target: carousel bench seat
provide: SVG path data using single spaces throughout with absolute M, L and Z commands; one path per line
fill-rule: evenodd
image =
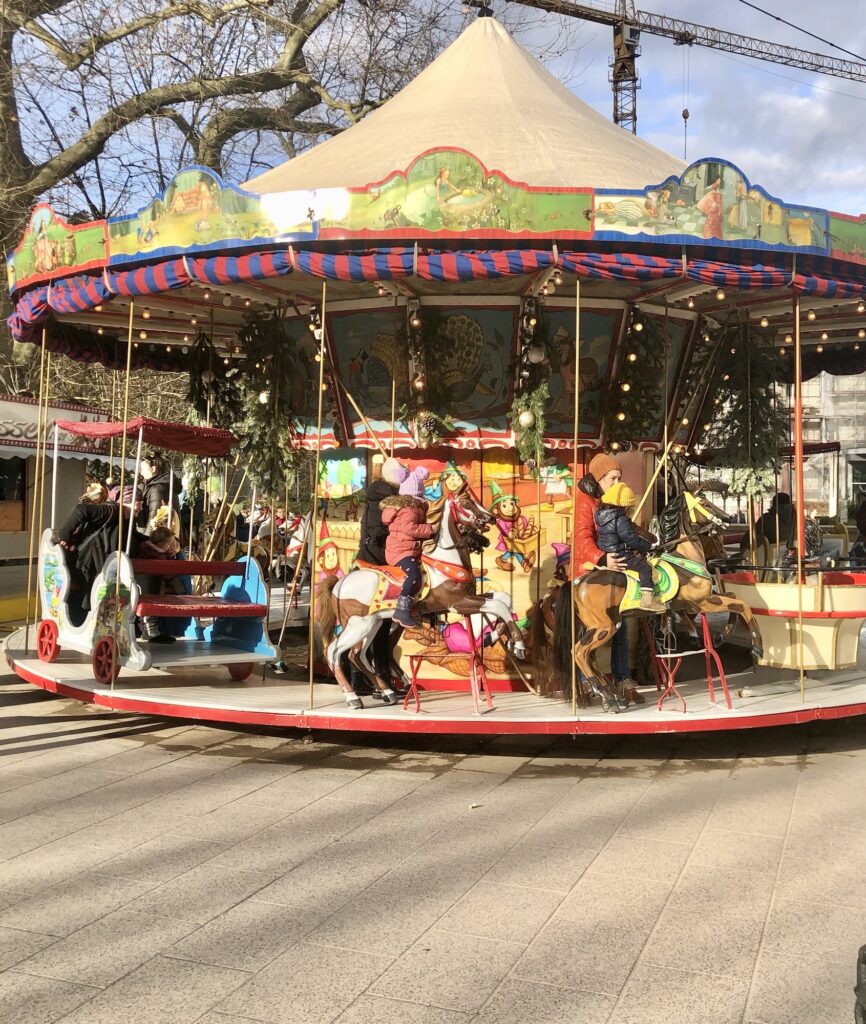
M 140 616 L 169 618 L 176 617 L 219 618 L 264 618 L 267 613 L 267 606 L 263 604 L 234 601 L 215 596 L 175 595 L 141 595 L 135 613 Z
M 132 559 L 133 572 L 144 575 L 169 576 L 187 575 L 192 576 L 229 576 L 244 575 L 245 563 L 236 561 L 203 561 L 172 559 Z

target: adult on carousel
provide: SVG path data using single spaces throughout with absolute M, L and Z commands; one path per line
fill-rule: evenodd
M 590 460 L 587 474 L 578 482 L 575 500 L 575 515 L 574 534 L 576 571 L 578 575 L 597 567 L 623 571 L 627 568 L 624 559 L 616 554 L 602 552 L 597 544 L 597 528 L 595 520 L 595 511 L 603 494 L 622 478 L 622 468 L 618 461 L 606 453 L 599 453 Z M 630 670 L 627 620 L 623 619 L 611 642 L 611 670 L 618 695 L 636 703 L 644 703 L 645 699 L 639 692 Z
M 150 452 L 141 461 L 141 475 L 145 482 L 142 494 L 143 507 L 140 524 L 143 528 L 145 533 L 149 535 L 156 526 L 165 526 L 172 528 L 172 516 L 165 512 L 165 522 L 157 520 L 161 509 L 168 507 L 170 495 L 173 510 L 179 514 L 179 497 L 181 486 L 180 481 L 176 476 L 172 485 L 171 479 L 172 471 L 167 461 L 160 452 Z
M 375 476 L 375 464 L 372 481 L 365 491 L 365 501 L 360 530 L 360 543 L 357 560 L 380 566 L 386 565 L 385 546 L 389 530 L 382 523 L 381 503 L 387 498 L 398 495 L 400 485 L 408 478 L 409 469 L 393 457 L 382 462 L 379 476 Z M 391 675 L 390 652 L 390 640 L 391 622 L 383 622 L 373 640 L 370 649 L 372 661 L 377 673 L 388 681 Z M 351 681 L 356 694 L 373 693 L 371 685 L 364 675 L 352 664 L 351 671 Z

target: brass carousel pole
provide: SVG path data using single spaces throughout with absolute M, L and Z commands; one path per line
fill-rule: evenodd
M 28 564 L 27 595 L 25 615 L 25 652 L 29 651 L 31 605 L 33 594 L 33 559 L 38 556 L 38 548 L 36 544 L 39 473 L 40 444 L 42 424 L 42 409 L 46 396 L 45 368 L 46 356 L 47 328 L 43 327 L 41 339 L 40 367 L 39 372 L 39 390 L 37 408 L 37 426 L 36 449 L 34 461 L 34 472 L 31 493 L 30 533 L 28 545 Z M 36 605 L 37 615 L 40 603 L 37 598 Z
M 48 437 L 48 420 L 50 389 L 50 378 L 52 358 L 50 351 L 46 353 L 45 367 L 44 400 L 42 404 L 40 420 L 37 432 L 37 441 L 40 459 L 37 483 L 38 490 L 36 502 L 36 511 L 38 519 L 35 542 L 37 546 L 36 550 L 38 558 L 38 544 L 43 530 L 47 469 Z M 35 629 L 37 625 L 41 601 L 37 601 L 34 608 L 33 623 Z
M 324 367 L 327 349 L 326 342 L 326 295 L 327 281 L 323 279 L 320 313 L 320 334 L 317 340 L 319 348 L 319 379 L 317 409 L 317 425 L 314 476 L 312 494 L 312 502 L 310 526 L 312 534 L 313 556 L 310 560 L 311 577 L 310 581 L 308 657 L 309 665 L 309 703 L 312 710 L 314 702 L 315 611 L 316 579 L 317 522 L 318 516 L 318 494 L 321 453 L 324 380 Z
M 578 471 L 579 415 L 580 377 L 579 369 L 580 351 L 580 278 L 575 276 L 575 356 L 573 427 L 572 508 L 571 537 L 571 573 L 569 584 L 572 588 L 571 598 L 574 603 L 574 583 L 577 577 L 576 536 L 576 518 Z M 572 715 L 576 717 L 577 709 L 578 677 L 575 657 L 576 637 L 576 620 L 577 610 L 573 606 L 571 618 L 571 679 Z
M 799 293 L 794 290 L 792 315 L 794 338 L 794 411 L 793 415 L 794 465 L 796 484 L 797 568 L 798 600 L 798 660 L 801 702 L 805 701 L 804 638 L 803 625 L 803 591 L 804 581 L 805 523 L 804 460 L 802 414 L 802 354 L 799 299 Z

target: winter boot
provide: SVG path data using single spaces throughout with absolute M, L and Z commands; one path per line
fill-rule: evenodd
M 393 621 L 405 628 L 415 628 L 420 626 L 420 621 L 413 615 L 412 606 L 412 598 L 402 596 L 397 599 L 397 607 L 393 617 Z
M 654 614 L 660 614 L 666 611 L 665 605 L 656 599 L 653 590 L 641 588 L 641 592 L 640 611 L 647 612 Z

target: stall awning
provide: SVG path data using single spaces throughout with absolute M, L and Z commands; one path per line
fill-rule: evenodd
M 239 444 L 239 438 L 231 432 L 226 430 L 160 421 L 146 417 L 138 417 L 125 423 L 74 422 L 59 420 L 55 421 L 60 429 L 75 436 L 97 439 L 122 438 L 125 429 L 130 443 L 136 443 L 140 432 L 144 443 L 151 447 L 161 448 L 174 452 L 209 457 L 221 457 L 227 455 L 232 448 Z

